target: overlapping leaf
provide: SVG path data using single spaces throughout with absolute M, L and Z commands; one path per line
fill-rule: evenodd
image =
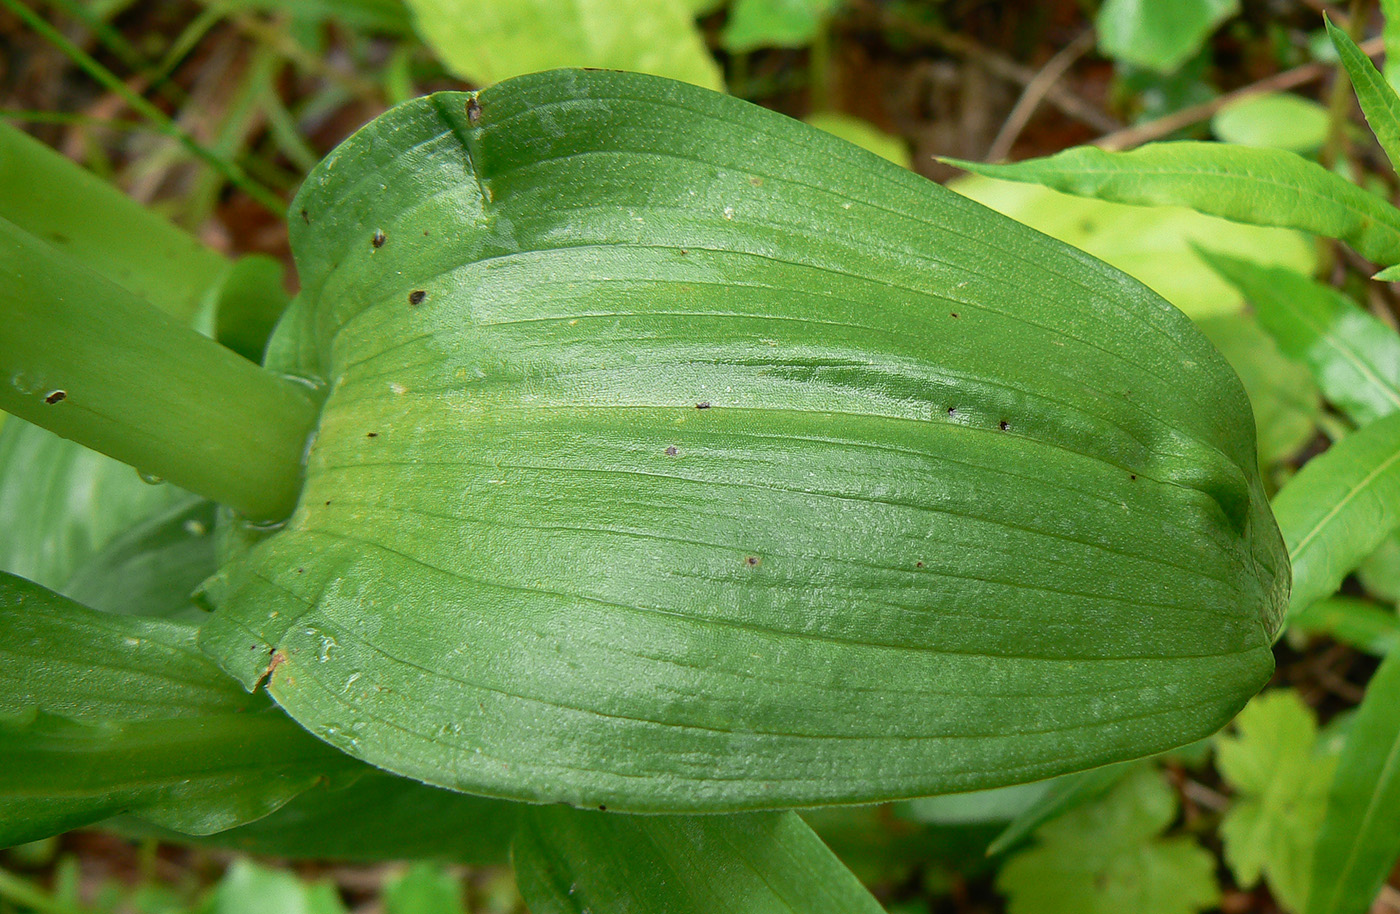
M 1318 834 L 1307 901 L 1305 914 L 1348 914 L 1369 909 L 1400 856 L 1400 831 L 1395 826 L 1400 817 L 1400 652 L 1391 652 L 1368 684 L 1365 697 L 1349 730 Z
M 1294 574 L 1291 608 L 1294 613 L 1335 592 L 1345 576 L 1400 525 L 1400 413 L 1393 413 L 1358 430 L 1307 463 L 1276 496 L 1273 509 L 1288 546 Z
M 329 775 L 355 776 L 362 767 L 307 735 L 262 696 L 250 696 L 213 666 L 194 646 L 194 628 L 176 623 L 93 612 L 19 578 L 0 574 L 0 750 L 6 761 L 0 768 L 0 847 L 31 840 L 128 811 L 177 830 L 198 834 L 222 830 L 261 817 Z
M 1092 147 L 1076 147 L 1049 157 L 1004 166 L 952 160 L 953 164 L 990 177 L 1044 184 L 1062 192 L 1136 205 L 1177 205 L 1244 223 L 1297 229 L 1344 240 L 1368 259 L 1383 265 L 1400 263 L 1400 212 L 1380 198 L 1299 155 L 1283 150 L 1183 141 L 1149 144 L 1129 152 L 1110 152 Z
M 1239 0 L 1175 0 L 1166 4 L 1149 0 L 1108 0 L 1100 8 L 1096 21 L 1100 50 L 1114 59 L 1166 73 L 1176 71 L 1194 54 L 1199 51 L 1211 33 L 1223 21 L 1239 12 Z
M 767 813 L 726 816 L 621 816 L 555 806 L 529 809 L 513 847 L 512 856 L 522 896 L 533 914 L 584 914 L 591 911 L 613 914 L 710 914 L 719 910 L 739 914 L 879 914 L 883 909 L 795 813 Z
M 279 652 L 269 690 L 303 724 L 347 752 L 404 775 L 488 795 L 652 811 L 718 810 L 913 796 L 1033 779 L 1186 743 L 1218 728 L 1266 678 L 1288 571 L 1259 483 L 1247 400 L 1228 366 L 1180 313 L 1122 274 L 823 133 L 724 96 L 635 74 L 558 72 L 517 79 L 477 95 L 445 94 L 408 103 L 359 133 L 315 171 L 297 201 L 293 232 L 304 292 L 273 346 L 277 367 L 326 379 L 329 391 L 299 508 L 284 528 L 223 570 L 202 644 L 248 685 Z

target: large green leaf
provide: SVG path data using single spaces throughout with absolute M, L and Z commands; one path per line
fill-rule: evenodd
M 278 368 L 325 379 L 329 390 L 299 507 L 286 526 L 226 567 L 208 591 L 218 609 L 201 643 L 250 687 L 277 653 L 269 691 L 303 725 L 350 753 L 397 773 L 481 794 L 660 812 L 851 802 L 999 786 L 1165 749 L 1213 732 L 1266 680 L 1289 570 L 1258 479 L 1249 403 L 1229 367 L 1181 313 L 1115 270 L 824 133 L 732 98 L 635 74 L 563 71 L 518 79 L 477 95 L 441 94 L 399 107 L 353 137 L 307 179 L 292 227 L 304 291 L 272 347 Z
M 1400 408 L 1400 336 L 1339 291 L 1292 271 L 1268 268 L 1231 257 L 1203 252 L 1216 271 L 1235 285 L 1254 305 L 1259 321 L 1277 341 L 1284 354 L 1308 366 L 1323 394 L 1357 423 L 1363 425 Z
M 21 579 L 0 574 L 0 756 L 0 847 L 28 841 L 127 811 L 180 831 L 203 834 L 260 818 L 329 775 L 354 776 L 362 767 L 307 735 L 261 695 L 250 696 L 197 651 L 193 627 L 170 622 L 94 612 Z
M 533 914 L 584 914 L 591 911 L 613 914 L 712 914 L 718 910 L 738 914 L 880 914 L 882 908 L 794 812 L 721 816 L 624 816 L 552 806 L 532 808 L 524 819 L 511 853 L 521 894 Z
M 1369 909 L 1400 856 L 1400 760 L 1400 653 L 1390 654 L 1369 682 L 1364 700 L 1348 732 L 1319 831 L 1305 914 L 1349 914 Z
M 1107 0 L 1100 8 L 1095 22 L 1099 35 L 1099 49 L 1110 58 L 1164 73 L 1170 73 L 1178 69 L 1193 55 L 1198 52 L 1218 25 L 1239 12 L 1239 0 L 1171 0 L 1167 2 L 1152 0 Z
M 1298 612 L 1336 591 L 1343 579 L 1382 543 L 1400 524 L 1400 413 L 1394 413 L 1370 424 L 1343 439 L 1312 460 L 1279 491 L 1273 506 L 1288 547 L 1293 570 L 1291 612 Z
M 1134 205 L 1183 205 L 1207 214 L 1249 224 L 1298 229 L 1343 240 L 1369 259 L 1384 266 L 1400 262 L 1400 212 L 1378 197 L 1297 154 L 1283 150 L 1186 141 L 1149 144 L 1129 152 L 1110 152 L 1092 147 L 1076 147 L 1049 157 L 1002 166 L 955 160 L 947 160 L 970 171 L 992 177 L 1043 184 L 1063 192 Z
M 722 75 L 685 3 L 642 0 L 407 0 L 418 32 L 453 73 L 480 86 L 534 71 L 563 66 L 582 66 L 630 70 L 673 78 L 716 89 L 723 88 Z

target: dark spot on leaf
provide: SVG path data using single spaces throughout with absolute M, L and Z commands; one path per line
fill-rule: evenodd
M 677 456 L 678 452 L 677 446 L 668 446 L 665 450 L 665 454 L 668 456 Z
M 379 433 L 377 432 L 368 432 L 366 436 L 368 438 L 374 438 L 378 437 Z
M 761 176 L 751 176 L 749 179 L 749 183 L 753 186 L 758 187 L 762 186 L 764 182 Z
M 425 300 L 427 293 L 423 290 L 413 290 L 408 297 L 409 304 L 416 306 L 420 304 Z
M 372 237 L 372 246 L 377 249 L 383 246 L 386 240 L 386 236 L 382 230 L 376 230 Z
M 308 211 L 305 209 L 301 209 L 300 214 L 305 223 L 309 225 L 310 221 Z
M 1130 480 L 1135 482 L 1137 478 L 1138 478 L 1136 474 L 1130 474 Z
M 1007 420 L 1001 420 L 999 423 L 999 429 L 1005 431 L 1009 429 L 1009 424 Z
M 958 318 L 959 314 L 955 312 L 950 312 L 950 317 L 953 318 Z
M 916 561 L 915 566 L 916 564 L 916 568 L 923 568 L 925 564 L 921 561 Z
M 757 566 L 761 563 L 761 559 L 757 556 L 748 556 L 745 561 L 748 566 L 752 567 Z
M 302 574 L 305 572 L 305 568 L 297 568 L 296 573 L 298 574 Z
M 331 504 L 331 500 L 328 500 L 324 502 L 325 506 L 330 506 Z
M 680 248 L 679 251 L 680 255 L 685 256 L 688 254 L 688 249 L 684 248 Z
M 470 124 L 474 126 L 479 122 L 482 112 L 482 108 L 476 96 L 472 96 L 468 101 L 466 107 L 466 113 Z
M 62 390 L 54 390 L 45 397 L 45 402 L 49 404 L 56 404 L 66 399 L 67 395 L 66 391 Z
M 956 415 L 956 407 L 950 406 L 947 411 L 949 416 Z
M 702 410 L 711 409 L 711 404 L 707 401 L 704 401 L 697 403 L 696 408 Z
M 429 230 L 424 230 L 423 234 L 424 238 L 429 236 Z
M 597 807 L 601 811 L 607 811 L 607 809 L 606 805 L 601 804 Z

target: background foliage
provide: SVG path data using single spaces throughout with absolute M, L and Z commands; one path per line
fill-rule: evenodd
M 891 911 L 1329 911 L 1400 910 L 1400 892 L 1384 877 L 1397 854 L 1400 676 L 1390 651 L 1400 640 L 1400 463 L 1400 353 L 1394 288 L 1369 276 L 1400 261 L 1400 218 L 1383 203 L 1395 195 L 1394 59 L 1374 77 L 1360 65 L 1366 54 L 1400 44 L 1395 3 L 1020 3 L 805 0 L 662 3 L 649 0 L 544 0 L 507 4 L 461 0 L 144 3 L 112 0 L 3 1 L 0 14 L 0 113 L 228 254 L 247 255 L 237 275 L 196 253 L 170 255 L 172 290 L 146 290 L 193 320 L 289 256 L 282 206 L 314 163 L 349 132 L 390 105 L 431 90 L 486 85 L 523 72 L 563 65 L 642 70 L 720 89 L 804 119 L 1102 258 L 1145 281 L 1197 322 L 1244 379 L 1258 422 L 1261 466 L 1299 569 L 1276 680 L 1222 735 L 1184 751 L 1024 787 L 806 815 L 806 819 Z M 471 862 L 401 865 L 275 864 L 167 842 L 168 834 L 130 821 L 109 823 L 122 835 L 86 831 L 6 851 L 0 898 L 17 911 L 521 911 L 513 880 L 490 855 L 491 835 L 401 835 L 403 855 Z M 170 621 L 150 623 L 152 643 L 189 664 L 190 589 L 213 567 L 212 507 L 164 485 L 133 484 L 130 470 L 76 451 L 12 419 L 0 426 L 0 566 L 110 613 L 161 605 Z M 353 834 L 380 802 L 421 803 L 425 823 L 474 814 L 443 798 L 402 797 L 359 770 L 232 834 L 232 844 L 276 855 L 303 852 L 314 836 Z M 1255 151 L 1199 149 L 1220 171 L 1214 182 L 1180 179 L 1182 147 L 1150 147 L 1129 160 L 1083 150 L 1006 175 L 1052 186 L 963 177 L 934 156 L 986 161 L 1030 159 L 1090 141 L 1115 150 L 1171 138 L 1244 144 Z M 575 814 L 560 810 L 530 824 L 514 861 L 537 914 L 580 906 L 558 868 Z M 1264 197 L 1241 209 L 1226 172 L 1240 164 L 1327 202 L 1291 215 Z M 58 748 L 73 739 L 119 739 L 102 727 L 11 715 L 0 705 L 0 735 L 50 728 Z M 1374 139 L 1341 79 L 1320 12 L 1363 42 L 1348 58 Z M 225 726 L 246 695 L 213 691 L 186 712 Z M 756 826 L 799 857 L 810 833 L 788 814 Z M 38 213 L 0 213 L 62 235 L 65 203 Z M 709 848 L 704 829 L 657 820 L 672 840 Z M 296 732 L 268 737 L 303 747 L 287 763 L 326 767 Z M 20 656 L 27 632 L 18 616 L 4 624 L 7 656 Z M 646 853 L 645 835 L 618 835 L 619 854 L 631 861 Z M 89 616 L 70 609 L 71 630 L 103 643 Z M 208 327 L 224 341 L 260 338 L 257 329 Z M 123 801 L 162 810 L 165 786 Z M 52 762 L 7 763 L 0 777 L 20 777 Z M 755 897 L 741 871 L 726 888 Z M 659 885 L 657 906 L 686 910 Z M 329 841 L 317 856 L 342 858 L 345 848 Z M 156 819 L 188 833 L 199 823 Z

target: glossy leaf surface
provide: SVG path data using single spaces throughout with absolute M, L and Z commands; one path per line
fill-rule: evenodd
M 881 914 L 881 906 L 794 812 L 691 817 L 625 816 L 553 806 L 529 809 L 513 846 L 512 857 L 521 894 L 533 914 L 582 914 L 592 911 L 614 914 L 710 914 L 719 910 L 736 914 Z
M 1400 262 L 1400 212 L 1378 197 L 1297 154 L 1283 150 L 1185 141 L 1149 144 L 1129 152 L 1110 152 L 1092 147 L 1078 147 L 1047 157 L 1003 166 L 953 160 L 959 167 L 991 177 L 1044 184 L 1062 192 L 1136 205 L 1179 205 L 1239 222 L 1297 229 L 1344 240 L 1363 256 L 1383 266 Z
M 1213 732 L 1266 680 L 1288 569 L 1258 478 L 1248 401 L 1229 367 L 1184 316 L 1123 274 L 826 134 L 731 98 L 639 75 L 563 71 L 522 78 L 474 96 L 447 93 L 403 105 L 360 132 L 314 172 L 295 204 L 293 235 L 304 291 L 272 346 L 279 369 L 324 378 L 329 391 L 299 508 L 285 527 L 227 567 L 210 593 L 219 607 L 201 643 L 249 686 L 279 652 L 269 691 L 304 726 L 350 753 L 400 774 L 485 795 L 663 812 L 854 802 L 998 786 L 1166 749 Z
M 1400 523 L 1400 412 L 1375 421 L 1343 439 L 1307 463 L 1278 493 L 1273 506 L 1288 547 L 1294 574 L 1291 607 L 1294 613 L 1335 592 L 1344 578 L 1381 544 Z
M 21 579 L 0 575 L 0 755 L 0 847 L 32 840 L 128 811 L 170 827 L 195 834 L 216 831 L 259 818 L 328 775 L 355 775 L 362 767 L 310 737 L 260 695 L 250 697 L 197 650 L 191 625 L 93 612 Z

